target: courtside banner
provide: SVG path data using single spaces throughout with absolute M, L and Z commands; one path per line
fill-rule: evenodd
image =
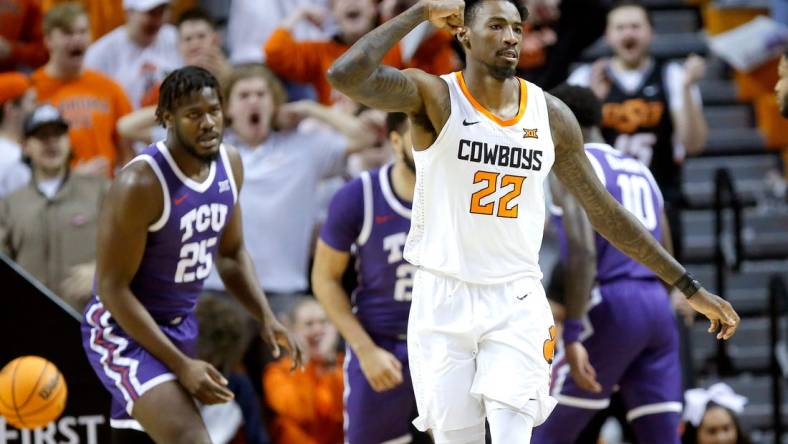
M 29 444 L 104 444 L 110 442 L 109 423 L 110 396 L 100 383 L 83 352 L 80 328 L 81 314 L 66 304 L 4 255 L 0 254 L 0 300 L 2 304 L 0 311 L 0 368 L 19 356 L 34 355 L 43 357 L 56 365 L 64 377 L 68 391 L 66 407 L 61 417 L 44 427 L 32 430 L 19 430 L 9 424 L 0 415 L 0 444 L 12 443 Z

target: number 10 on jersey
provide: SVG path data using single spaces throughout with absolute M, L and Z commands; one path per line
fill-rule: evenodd
M 478 191 L 472 194 L 471 199 L 470 212 L 475 214 L 488 215 L 496 215 L 494 200 L 484 204 L 480 203 L 483 199 L 493 194 L 500 189 L 513 185 L 512 189 L 498 199 L 497 216 L 505 218 L 518 218 L 518 204 L 509 207 L 510 202 L 522 193 L 522 187 L 526 177 L 513 175 L 501 175 L 500 173 L 485 171 L 477 171 L 474 175 L 474 184 L 485 183 L 485 187 Z

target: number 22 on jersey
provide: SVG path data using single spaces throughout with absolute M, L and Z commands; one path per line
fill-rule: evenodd
M 489 215 L 496 215 L 495 200 L 482 204 L 481 200 L 495 193 L 500 189 L 513 186 L 509 191 L 497 200 L 497 216 L 505 218 L 518 218 L 518 205 L 515 204 L 510 207 L 510 202 L 522 193 L 522 187 L 526 177 L 513 175 L 502 175 L 499 173 L 479 170 L 474 174 L 474 184 L 485 183 L 485 187 L 472 194 L 471 201 L 470 212 L 474 214 Z

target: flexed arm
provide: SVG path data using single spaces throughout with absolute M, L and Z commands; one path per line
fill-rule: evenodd
M 328 79 L 332 86 L 355 100 L 368 106 L 391 112 L 403 112 L 414 114 L 423 109 L 424 103 L 420 90 L 420 77 L 426 76 L 423 72 L 415 69 L 401 70 L 381 65 L 384 55 L 407 34 L 422 22 L 428 19 L 438 26 L 456 28 L 462 25 L 464 2 L 460 0 L 422 0 L 401 14 L 388 21 L 362 37 L 331 66 L 328 72 Z

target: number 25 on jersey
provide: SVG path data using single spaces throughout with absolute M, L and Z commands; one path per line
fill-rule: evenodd
M 500 173 L 484 171 L 479 171 L 475 172 L 473 184 L 485 183 L 486 185 L 481 189 L 472 194 L 471 201 L 470 212 L 474 214 L 487 215 L 508 218 L 518 218 L 518 205 L 515 204 L 510 207 L 510 202 L 522 193 L 522 187 L 526 178 L 522 176 L 510 175 L 501 175 Z M 495 207 L 496 201 L 492 200 L 484 204 L 480 203 L 483 199 L 495 193 L 500 189 L 506 188 L 512 186 L 512 188 L 497 200 L 497 213 Z

